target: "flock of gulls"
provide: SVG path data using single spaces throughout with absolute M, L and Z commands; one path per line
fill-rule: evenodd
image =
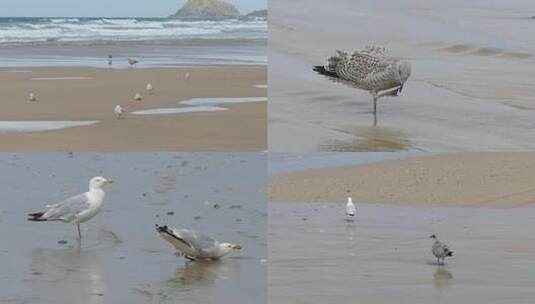
M 121 105 L 115 105 L 114 112 L 116 119 L 120 119 L 124 118 L 125 110 Z M 145 90 L 149 96 L 154 94 L 154 88 L 151 82 L 146 84 Z M 37 102 L 38 100 L 37 96 L 35 92 L 30 92 L 27 97 L 27 101 L 32 102 Z M 139 61 L 137 59 L 129 58 L 126 60 L 132 69 Z M 133 100 L 140 102 L 144 99 L 142 93 L 136 92 L 133 98 Z M 186 82 L 189 82 L 191 75 L 189 71 L 184 74 L 184 78 Z M 113 56 L 108 54 L 108 65 L 111 66 L 113 65 Z
M 104 186 L 113 183 L 112 179 L 99 176 L 92 178 L 89 182 L 89 189 L 88 191 L 66 199 L 56 204 L 46 205 L 44 211 L 32 213 L 28 214 L 28 220 L 38 222 L 62 222 L 76 225 L 77 241 L 82 239 L 80 224 L 88 221 L 94 217 L 100 212 L 104 202 L 105 197 Z M 156 230 L 161 237 L 175 247 L 178 254 L 192 261 L 213 260 L 219 259 L 231 252 L 242 249 L 240 245 L 218 241 L 208 236 L 196 231 L 187 229 L 177 229 L 172 227 L 156 225 Z
M 386 48 L 377 46 L 367 46 L 363 49 L 354 51 L 351 55 L 343 51 L 337 50 L 336 54 L 327 58 L 327 64 L 322 66 L 314 66 L 313 70 L 318 73 L 325 76 L 331 80 L 356 88 L 367 91 L 372 95 L 373 101 L 373 113 L 376 114 L 377 110 L 377 101 L 380 97 L 387 96 L 398 96 L 411 74 L 411 67 L 410 63 L 390 56 Z
M 437 260 L 437 265 L 442 266 L 440 265 L 445 265 L 445 258 L 453 256 L 453 251 L 451 251 L 447 245 L 439 240 L 435 233 L 429 237 L 434 240 L 431 248 L 431 252 Z M 346 207 L 346 215 L 351 218 L 355 217 L 356 213 L 356 207 L 352 201 L 352 197 L 348 197 Z

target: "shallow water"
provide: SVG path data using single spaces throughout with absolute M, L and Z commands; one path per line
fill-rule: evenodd
M 46 131 L 62 129 L 81 126 L 85 126 L 92 125 L 98 123 L 98 121 L 0 121 L 0 132 L 31 132 Z
M 241 153 L 233 154 L 211 153 L 179 154 L 172 153 L 48 154 L 5 154 L 0 154 L 0 190 L 3 194 L 0 210 L 0 265 L 0 302 L 15 303 L 216 303 L 261 303 L 266 297 L 266 231 L 267 213 L 265 201 L 265 153 Z M 107 194 L 103 211 L 83 226 L 81 248 L 76 244 L 74 226 L 61 223 L 38 223 L 26 221 L 26 213 L 38 211 L 45 205 L 86 190 L 88 178 L 96 175 L 111 176 L 115 183 L 106 188 Z M 186 263 L 184 259 L 174 255 L 174 248 L 158 237 L 153 224 L 167 224 L 179 227 L 188 227 L 202 231 L 218 239 L 241 244 L 244 249 L 216 263 L 203 264 Z
M 267 101 L 267 97 L 243 97 L 233 98 L 217 97 L 212 98 L 194 98 L 187 100 L 179 102 L 180 104 L 185 105 L 195 106 L 210 105 L 229 104 L 238 103 L 263 102 Z
M 535 209 L 517 209 L 511 210 L 438 208 L 434 209 L 400 207 L 357 203 L 357 217 L 352 222 L 345 219 L 345 200 L 338 203 L 317 204 L 269 202 L 269 303 L 319 303 L 324 304 L 337 303 L 532 303 L 534 297 L 535 269 L 532 264 L 535 257 L 535 235 L 531 233 L 535 220 Z M 446 259 L 446 265 L 439 267 L 430 251 L 432 241 L 427 237 L 435 232 L 454 252 L 454 257 Z
M 226 108 L 217 107 L 209 106 L 195 106 L 191 107 L 168 108 L 149 109 L 147 110 L 141 110 L 132 112 L 129 114 L 140 115 L 149 115 L 170 114 L 190 113 L 195 112 L 202 112 L 223 111 L 228 109 Z
M 269 147 L 272 152 L 341 151 L 427 151 L 522 150 L 535 148 L 533 116 L 535 88 L 531 84 L 533 75 L 529 68 L 535 61 L 535 40 L 524 37 L 533 37 L 532 2 L 527 0 L 471 1 L 365 0 L 340 0 L 335 4 L 319 0 L 296 1 L 272 0 L 270 4 L 269 78 L 270 82 L 269 129 Z M 409 60 L 412 66 L 412 74 L 400 96 L 381 98 L 378 103 L 378 115 L 373 117 L 371 94 L 332 82 L 312 71 L 312 66 L 324 64 L 326 58 L 337 49 L 352 51 L 369 44 L 386 45 L 392 56 Z

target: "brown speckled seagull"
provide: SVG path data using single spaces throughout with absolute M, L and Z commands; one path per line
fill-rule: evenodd
M 397 96 L 402 90 L 411 73 L 411 66 L 409 62 L 389 57 L 385 48 L 374 46 L 367 46 L 362 50 L 357 50 L 351 55 L 345 52 L 337 50 L 337 54 L 328 58 L 326 66 L 314 66 L 313 70 L 335 81 L 340 82 L 353 87 L 368 91 L 372 95 L 374 104 L 373 113 L 376 113 L 378 98 L 386 95 Z

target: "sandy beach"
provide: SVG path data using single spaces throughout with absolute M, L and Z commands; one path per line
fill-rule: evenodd
M 41 132 L 0 132 L 1 150 L 6 151 L 197 151 L 258 151 L 266 149 L 266 102 L 217 104 L 228 109 L 224 111 L 155 115 L 128 115 L 129 112 L 147 109 L 178 107 L 179 102 L 193 98 L 214 97 L 266 97 L 266 89 L 254 86 L 267 83 L 265 66 L 199 66 L 178 68 L 118 69 L 38 67 L 0 68 L 0 83 L 2 110 L 0 121 L 99 121 L 94 125 Z M 112 110 L 119 103 L 127 112 L 125 119 L 117 120 Z M 25 99 L 31 91 L 38 96 L 38 102 L 29 102 Z M 154 87 L 154 95 L 148 95 L 145 91 L 145 86 L 149 81 Z M 137 102 L 132 99 L 137 91 L 145 97 L 143 101 Z M 186 72 L 192 74 L 189 82 L 183 78 Z
M 535 91 L 529 79 L 534 79 L 529 67 L 533 65 L 535 58 L 535 45 L 532 39 L 523 39 L 531 35 L 534 21 L 529 17 L 534 14 L 530 0 L 503 1 L 465 1 L 425 2 L 414 0 L 359 0 L 340 0 L 335 6 L 322 0 L 294 1 L 272 0 L 270 5 L 269 79 L 270 83 L 269 130 L 269 147 L 272 152 L 345 151 L 509 151 L 530 150 L 535 147 L 534 117 L 533 112 Z M 385 46 L 393 57 L 408 60 L 412 66 L 412 73 L 400 96 L 380 98 L 376 122 L 372 113 L 372 99 L 368 92 L 354 89 L 328 80 L 312 71 L 313 65 L 323 65 L 336 49 L 351 52 L 370 44 Z
M 361 202 L 421 207 L 479 207 L 506 208 L 535 206 L 535 153 L 450 153 L 449 154 L 427 155 L 418 154 L 404 159 L 384 161 L 358 165 L 348 165 L 336 167 L 305 170 L 277 176 L 272 176 L 270 180 L 269 201 L 298 202 L 336 202 L 345 203 L 345 196 L 352 196 L 354 201 Z

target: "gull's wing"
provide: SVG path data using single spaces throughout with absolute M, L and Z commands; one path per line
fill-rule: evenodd
M 172 229 L 178 237 L 179 237 L 189 244 L 194 248 L 199 251 L 203 252 L 208 253 L 216 249 L 218 245 L 218 242 L 212 238 L 196 231 L 185 229 Z
M 47 210 L 41 218 L 51 220 L 58 220 L 69 221 L 73 220 L 76 215 L 90 207 L 89 199 L 85 192 L 84 193 L 68 198 L 56 204 L 51 205 L 47 205 Z

